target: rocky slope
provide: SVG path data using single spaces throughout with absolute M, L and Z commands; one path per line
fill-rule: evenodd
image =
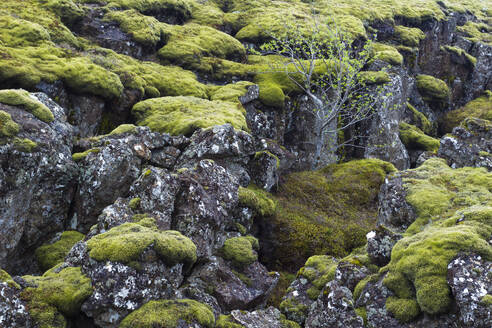
M 492 327 L 492 4 L 490 0 L 402 1 L 252 0 L 2 0 L 0 8 L 0 327 L 58 328 L 93 327 L 288 328 L 343 327 Z M 356 45 L 370 39 L 377 41 L 370 65 L 364 68 L 379 86 L 392 92 L 379 101 L 378 112 L 354 128 L 368 136 L 334 154 L 316 143 L 314 106 L 284 74 L 270 71 L 270 63 L 283 59 L 255 51 L 288 19 L 302 26 L 312 20 L 312 10 L 316 10 L 318 19 L 336 23 Z M 318 147 L 324 150 L 319 159 L 314 158 Z

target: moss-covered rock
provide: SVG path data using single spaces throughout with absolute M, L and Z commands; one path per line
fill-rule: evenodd
M 483 22 L 478 22 L 468 21 L 462 26 L 457 26 L 457 30 L 463 33 L 467 36 L 470 41 L 475 42 L 482 42 L 488 44 L 492 44 L 492 38 L 491 34 L 492 28 L 490 25 Z
M 18 124 L 12 120 L 11 115 L 8 113 L 4 111 L 0 111 L 0 137 L 11 137 L 15 136 L 19 132 L 20 128 Z
M 151 301 L 145 304 L 137 310 L 129 314 L 121 323 L 119 327 L 124 328 L 136 327 L 147 328 L 159 327 L 166 328 L 173 328 L 181 326 L 180 322 L 184 322 L 190 326 L 194 327 L 198 324 L 204 328 L 215 328 L 215 317 L 209 306 L 198 302 L 194 300 L 184 299 L 179 300 L 169 300 Z
M 86 150 L 87 151 L 72 154 L 72 159 L 76 162 L 80 161 L 86 158 L 89 154 L 94 153 L 99 153 L 101 149 L 99 148 L 93 148 Z
M 395 27 L 395 33 L 397 40 L 399 40 L 403 45 L 411 47 L 417 47 L 420 43 L 421 40 L 425 39 L 425 34 L 418 28 L 412 28 L 399 25 Z
M 375 60 L 381 60 L 388 63 L 392 65 L 402 65 L 403 61 L 403 57 L 394 46 L 389 45 L 380 43 L 374 43 L 372 50 L 373 56 L 371 57 Z
M 411 119 L 410 123 L 415 126 L 422 130 L 425 134 L 430 135 L 432 134 L 434 129 L 433 125 L 426 116 L 415 108 L 414 106 L 407 102 L 407 110 L 409 111 Z
M 405 233 L 403 238 L 397 242 L 393 248 L 390 263 L 383 271 L 388 271 L 383 283 L 394 292 L 397 298 L 390 300 L 390 306 L 395 316 L 399 316 L 404 320 L 411 320 L 418 312 L 415 306 L 415 300 L 420 310 L 429 314 L 445 313 L 452 303 L 452 296 L 446 280 L 448 263 L 461 252 L 470 252 L 478 254 L 487 260 L 492 259 L 492 247 L 488 242 L 492 229 L 492 174 L 483 169 L 473 168 L 450 169 L 442 159 L 431 158 L 418 168 L 407 172 L 404 178 L 407 191 L 407 200 L 416 210 L 418 217 Z
M 251 184 L 247 188 L 239 187 L 239 205 L 248 207 L 252 209 L 256 215 L 265 216 L 270 216 L 274 214 L 276 208 L 276 204 L 272 197 L 270 197 L 269 193 L 260 188 L 255 185 Z
M 35 46 L 44 41 L 50 41 L 50 36 L 47 30 L 39 24 L 17 18 L 10 15 L 0 14 L 0 39 L 4 45 L 13 47 L 24 46 Z
M 378 160 L 370 159 L 330 165 L 321 170 L 295 173 L 286 176 L 283 183 L 279 186 L 279 192 L 272 197 L 277 204 L 274 216 L 265 218 L 263 222 L 271 227 L 271 231 L 264 241 L 266 245 L 263 249 L 267 258 L 277 265 L 278 269 L 298 267 L 302 265 L 306 259 L 315 254 L 326 254 L 342 257 L 347 255 L 354 248 L 364 245 L 366 240 L 365 234 L 374 227 L 377 210 L 376 202 L 379 189 L 387 173 L 396 171 L 394 167 L 389 163 Z
M 324 255 L 317 255 L 311 257 L 306 261 L 305 266 L 300 269 L 297 276 L 306 278 L 314 286 L 307 290 L 308 295 L 312 300 L 316 300 L 318 296 L 323 288 L 327 283 L 335 278 L 335 273 L 338 263 L 333 257 Z
M 221 125 L 229 123 L 236 129 L 246 130 L 248 129 L 245 118 L 245 110 L 241 105 L 228 102 L 216 101 L 211 101 L 194 97 L 164 97 L 160 98 L 150 99 L 138 103 L 133 107 L 132 112 L 137 119 L 137 125 L 149 126 L 154 131 L 168 133 L 174 135 L 190 135 L 196 130 L 200 128 L 207 128 L 216 125 Z
M 108 260 L 127 264 L 138 259 L 140 255 L 147 247 L 152 246 L 161 257 L 164 262 L 171 266 L 180 263 L 184 263 L 186 268 L 191 267 L 195 262 L 197 258 L 196 251 L 196 247 L 192 241 L 177 231 L 160 231 L 156 228 L 145 227 L 139 224 L 133 223 L 126 223 L 113 228 L 107 232 L 93 237 L 87 243 L 90 257 L 96 260 L 101 261 Z
M 234 321 L 231 316 L 232 315 L 220 315 L 216 323 L 216 328 L 244 328 L 244 326 L 240 324 L 234 322 Z
M 465 57 L 468 62 L 471 66 L 475 66 L 477 61 L 477 59 L 476 58 L 472 56 L 464 50 L 460 48 L 447 45 L 441 47 L 441 50 L 457 55 L 459 57 L 463 56 L 464 57 Z
M 229 84 L 222 86 L 214 86 L 210 87 L 210 91 L 209 92 L 210 96 L 210 100 L 215 101 L 225 101 L 230 102 L 239 103 L 239 97 L 244 96 L 247 92 L 249 86 L 255 85 L 251 82 L 247 81 L 240 81 L 235 83 Z
M 40 328 L 66 327 L 66 321 L 63 315 L 70 316 L 77 315 L 84 300 L 91 295 L 92 291 L 91 283 L 90 279 L 83 275 L 79 267 L 70 267 L 62 269 L 57 273 L 56 267 L 46 272 L 42 277 L 30 276 L 23 276 L 23 279 L 27 281 L 31 287 L 25 288 L 20 295 L 22 299 L 28 303 L 29 313 Z
M 362 71 L 360 75 L 360 77 L 364 84 L 370 85 L 373 84 L 383 84 L 391 81 L 391 80 L 388 73 L 383 71 Z
M 174 17 L 178 19 L 178 21 L 185 21 L 191 17 L 191 6 L 192 0 L 112 0 L 108 1 L 103 1 L 108 3 L 107 8 L 126 9 L 134 9 L 144 14 L 148 13 L 150 14 L 154 13 L 158 14 L 161 13 L 170 17 Z M 96 2 L 100 2 L 99 0 L 95 0 Z
M 19 283 L 18 285 L 7 272 L 1 269 L 0 270 L 0 282 L 6 283 L 9 287 L 20 289 Z
M 222 253 L 224 258 L 233 262 L 237 267 L 243 267 L 248 265 L 254 262 L 258 259 L 258 254 L 253 250 L 254 246 L 258 247 L 258 240 L 251 236 L 234 237 L 226 240 L 222 249 Z
M 47 107 L 26 91 L 21 89 L 17 90 L 12 89 L 10 90 L 0 90 L 0 102 L 5 104 L 15 106 L 19 106 L 23 108 L 27 111 L 31 113 L 39 119 L 47 123 L 52 122 L 54 118 L 53 114 L 48 107 Z
M 492 91 L 486 91 L 484 95 L 473 100 L 468 103 L 464 106 L 458 109 L 453 110 L 445 114 L 444 118 L 442 120 L 442 129 L 447 133 L 451 132 L 454 127 L 459 126 L 462 121 L 469 117 L 473 117 L 487 120 L 492 121 Z
M 417 87 L 424 100 L 428 102 L 445 103 L 449 101 L 450 94 L 450 90 L 445 82 L 439 79 L 429 75 L 417 75 Z
M 393 297 L 389 297 L 386 301 L 386 308 L 388 311 L 390 313 L 401 322 L 404 323 L 411 321 L 415 318 L 420 314 L 420 309 L 418 303 L 413 299 L 404 299 Z
M 400 124 L 399 135 L 401 140 L 407 149 L 418 150 L 422 150 L 436 152 L 439 148 L 440 143 L 439 140 L 434 138 L 427 135 L 421 130 L 417 127 L 403 122 Z
M 40 267 L 43 272 L 53 267 L 57 264 L 63 261 L 66 256 L 74 244 L 83 239 L 84 235 L 76 231 L 66 231 L 61 234 L 60 239 L 55 242 L 51 244 L 47 244 L 43 245 L 36 249 L 35 254 L 37 260 Z

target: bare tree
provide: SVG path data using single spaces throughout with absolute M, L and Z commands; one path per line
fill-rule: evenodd
M 358 133 L 345 140 L 338 142 L 338 135 L 372 116 L 381 104 L 381 98 L 385 92 L 381 85 L 374 85 L 374 79 L 371 74 L 362 70 L 369 65 L 372 54 L 372 44 L 370 40 L 366 41 L 362 46 L 356 47 L 353 43 L 333 21 L 330 25 L 320 26 L 314 17 L 310 28 L 303 25 L 285 25 L 283 33 L 270 33 L 272 40 L 261 47 L 263 52 L 282 56 L 288 60 L 282 61 L 274 61 L 269 65 L 273 71 L 285 73 L 314 104 L 314 111 L 317 118 L 316 131 L 317 138 L 314 168 L 318 166 L 318 162 L 323 147 L 328 144 L 333 155 L 340 147 L 349 146 L 359 147 L 354 141 L 364 137 Z

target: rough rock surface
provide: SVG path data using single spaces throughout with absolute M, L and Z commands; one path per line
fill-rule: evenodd
M 401 235 L 393 232 L 387 229 L 383 226 L 379 226 L 375 231 L 372 231 L 367 234 L 367 249 L 368 255 L 372 263 L 374 263 L 379 266 L 383 266 L 390 262 L 391 255 L 391 251 L 396 242 L 401 238 Z
M 446 135 L 441 140 L 438 155 L 446 159 L 449 165 L 454 168 L 467 166 L 478 167 L 484 167 L 492 171 L 492 124 L 490 121 L 470 118 L 465 120 L 461 126 L 454 128 L 451 135 Z
M 32 320 L 23 301 L 19 297 L 19 290 L 13 287 L 9 287 L 7 283 L 3 282 L 0 282 L 0 327 L 23 328 L 29 328 L 34 327 Z
M 285 328 L 284 324 L 282 323 L 281 314 L 279 310 L 273 307 L 269 307 L 263 310 L 258 310 L 250 312 L 235 310 L 230 313 L 234 323 L 240 324 L 246 328 L 260 328 L 264 327 L 275 328 Z
M 20 130 L 16 137 L 20 139 L 26 138 L 36 143 L 36 147 L 30 151 L 22 151 L 16 148 L 15 142 L 10 141 L 0 146 L 0 266 L 11 273 L 19 273 L 31 270 L 29 251 L 33 248 L 40 245 L 49 235 L 63 230 L 66 226 L 66 218 L 74 194 L 77 171 L 77 166 L 72 160 L 71 154 L 73 131 L 71 125 L 67 123 L 63 109 L 51 100 L 44 94 L 37 93 L 30 96 L 46 105 L 54 115 L 54 121 L 50 123 L 45 123 L 20 107 L 16 107 L 0 104 L 0 109 L 10 114 L 15 122 L 20 126 Z

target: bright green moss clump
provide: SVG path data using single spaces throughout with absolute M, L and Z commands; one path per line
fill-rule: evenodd
M 112 0 L 103 2 L 109 2 L 107 7 L 111 8 L 130 9 L 134 9 L 142 13 L 156 13 L 163 12 L 180 19 L 184 21 L 185 20 L 191 17 L 191 0 Z M 90 0 L 93 2 L 100 2 L 100 0 Z
M 153 327 L 170 328 L 181 327 L 180 322 L 186 322 L 190 327 L 198 324 L 202 327 L 211 328 L 215 328 L 215 317 L 209 306 L 198 302 L 194 300 L 184 299 L 179 300 L 169 300 L 151 301 L 145 304 L 137 310 L 129 314 L 120 324 L 119 328 L 131 328 L 135 327 L 144 328 L 155 328 Z
M 91 148 L 93 149 L 89 149 L 83 152 L 77 153 L 72 154 L 72 159 L 76 162 L 80 161 L 84 159 L 91 153 L 99 153 L 101 149 L 99 148 Z
M 44 41 L 50 41 L 50 36 L 46 29 L 40 25 L 26 20 L 24 20 L 0 13 L 0 39 L 4 45 L 16 47 L 19 46 L 35 46 Z
M 4 111 L 0 111 L 0 137 L 10 137 L 14 136 L 18 133 L 20 128 L 18 124 L 12 120 L 11 115 L 8 113 Z
M 415 125 L 416 126 L 420 129 L 426 134 L 428 135 L 432 134 L 433 130 L 434 129 L 432 124 L 429 120 L 424 114 L 420 112 L 413 106 L 409 103 L 407 101 L 407 108 L 410 112 L 411 116 L 411 124 Z
M 269 193 L 260 188 L 255 185 L 251 184 L 247 188 L 239 187 L 239 204 L 250 208 L 254 210 L 257 215 L 264 216 L 270 216 L 275 213 L 276 205 L 275 201 L 269 196 Z
M 428 151 L 437 152 L 440 144 L 439 140 L 431 137 L 427 135 L 421 130 L 417 127 L 403 122 L 401 122 L 399 132 L 400 138 L 404 145 L 409 149 L 415 149 Z
M 36 249 L 35 254 L 37 260 L 40 267 L 43 272 L 53 267 L 57 264 L 63 261 L 66 256 L 74 244 L 83 239 L 84 235 L 76 231 L 64 231 L 59 240 L 51 244 L 46 244 Z
M 211 101 L 194 97 L 163 97 L 161 98 L 149 99 L 138 103 L 133 107 L 132 112 L 136 117 L 138 125 L 148 126 L 154 131 L 168 133 L 174 135 L 190 135 L 196 130 L 200 128 L 207 128 L 216 125 L 221 125 L 230 123 L 235 129 L 248 130 L 244 114 L 244 109 L 241 105 L 228 102 L 216 101 Z
M 25 138 L 14 138 L 13 143 L 14 147 L 19 151 L 27 153 L 30 153 L 34 151 L 38 145 L 37 144 L 37 143 L 29 139 Z
M 0 90 L 0 102 L 9 105 L 16 106 L 20 106 L 27 110 L 39 119 L 47 123 L 52 122 L 54 119 L 53 113 L 43 104 L 33 97 L 25 90 L 20 89 L 18 90 Z
M 122 124 L 110 132 L 109 135 L 118 135 L 122 134 L 129 133 L 131 134 L 136 132 L 136 126 L 132 124 Z
M 239 82 L 225 85 L 226 86 L 212 86 L 210 92 L 210 100 L 214 101 L 215 100 L 226 101 L 230 102 L 239 103 L 239 97 L 244 96 L 247 92 L 248 88 L 254 84 L 252 82 L 244 81 Z
M 492 174 L 481 168 L 450 169 L 442 159 L 433 158 L 428 160 L 419 168 L 407 171 L 403 177 L 408 192 L 407 201 L 416 209 L 418 217 L 405 233 L 403 238 L 396 243 L 392 251 L 391 261 L 386 268 L 388 272 L 383 283 L 394 292 L 398 298 L 389 301 L 395 316 L 402 316 L 406 313 L 416 315 L 415 303 L 407 300 L 415 300 L 420 310 L 429 314 L 445 313 L 453 301 L 446 279 L 448 263 L 461 252 L 469 252 L 480 254 L 486 260 L 492 260 L 492 247 L 488 242 L 492 229 Z M 411 318 L 401 317 L 406 320 Z
M 244 326 L 240 324 L 234 322 L 231 316 L 232 315 L 220 315 L 218 319 L 216 324 L 216 328 L 244 328 Z
M 411 47 L 417 47 L 419 44 L 421 40 L 425 39 L 425 34 L 418 28 L 411 28 L 403 26 L 396 26 L 395 29 L 395 33 L 398 39 L 403 45 Z
M 420 314 L 420 309 L 416 301 L 412 299 L 401 299 L 393 297 L 389 297 L 386 301 L 386 308 L 388 311 L 390 313 L 401 322 L 405 323 L 411 321 L 415 318 Z
M 313 286 L 307 290 L 308 295 L 312 300 L 316 300 L 319 295 L 321 291 L 328 282 L 334 279 L 338 261 L 332 257 L 324 255 L 317 255 L 309 258 L 306 262 L 304 267 L 299 270 L 298 276 L 306 278 Z
M 107 232 L 93 237 L 87 243 L 89 254 L 93 259 L 100 261 L 104 261 L 108 260 L 127 264 L 138 259 L 140 255 L 145 249 L 151 245 L 167 264 L 171 266 L 180 263 L 184 263 L 187 268 L 191 267 L 196 261 L 196 247 L 191 240 L 180 233 L 176 231 L 160 231 L 155 228 L 150 228 L 134 223 L 126 223 L 113 228 Z
M 442 121 L 442 125 L 444 132 L 451 132 L 453 128 L 457 126 L 468 117 L 474 117 L 487 120 L 492 121 L 492 91 L 487 91 L 484 95 L 471 101 L 461 108 L 451 111 L 447 113 Z
M 396 66 L 402 65 L 403 61 L 403 57 L 398 51 L 396 48 L 390 45 L 379 43 L 375 43 L 374 42 L 372 52 L 373 50 L 373 59 L 376 59 L 384 61 L 392 65 L 398 65 Z
M 448 87 L 445 82 L 439 79 L 433 77 L 429 75 L 417 75 L 417 86 L 418 90 L 422 96 L 425 101 L 430 102 L 447 103 L 450 96 L 450 92 Z
M 381 84 L 386 83 L 391 81 L 390 77 L 389 77 L 388 73 L 387 73 L 383 71 L 362 71 L 360 75 L 360 77 L 364 83 L 368 85 L 375 84 Z
M 0 270 L 0 282 L 8 283 L 6 284 L 10 287 L 11 287 L 19 289 L 20 287 L 12 278 L 7 272 L 1 269 Z
M 92 291 L 91 283 L 90 279 L 83 275 L 79 267 L 68 267 L 56 273 L 53 269 L 46 272 L 42 277 L 28 276 L 23 277 L 27 282 L 33 286 L 23 290 L 20 295 L 22 299 L 28 303 L 29 312 L 36 323 L 42 328 L 66 327 L 66 322 L 63 315 L 70 316 L 76 315 L 80 312 L 80 308 L 84 300 L 91 295 Z
M 246 266 L 254 262 L 258 259 L 258 255 L 253 249 L 255 245 L 259 242 L 253 237 L 247 236 L 249 237 L 234 237 L 226 240 L 222 250 L 224 259 L 232 261 L 236 265 L 240 267 Z
M 379 189 L 387 173 L 395 171 L 394 167 L 389 163 L 378 160 L 370 159 L 330 165 L 321 170 L 295 173 L 286 176 L 284 183 L 279 186 L 279 192 L 273 196 L 277 204 L 274 217 L 264 218 L 265 222 L 272 225 L 272 235 L 268 238 L 272 245 L 272 263 L 277 263 L 279 269 L 299 267 L 311 256 L 315 254 L 325 254 L 341 257 L 346 256 L 354 248 L 364 245 L 366 241 L 365 234 L 374 227 L 377 210 L 376 206 Z

